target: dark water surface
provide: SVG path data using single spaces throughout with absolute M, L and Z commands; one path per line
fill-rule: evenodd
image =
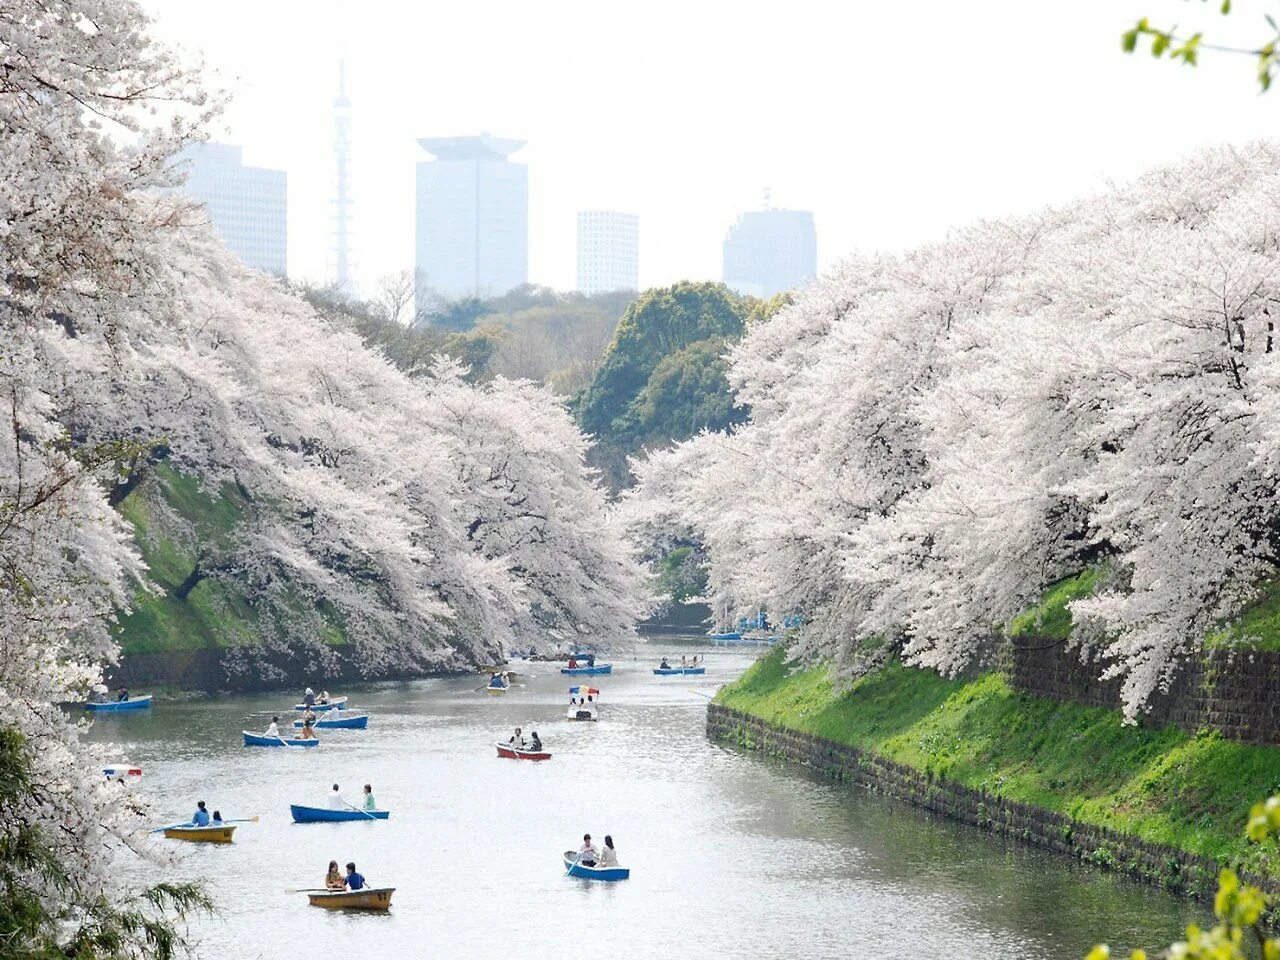
M 1161 892 L 942 820 L 854 788 L 834 788 L 791 768 L 711 744 L 704 738 L 705 697 L 748 665 L 753 654 L 711 653 L 707 677 L 655 677 L 644 646 L 639 661 L 615 660 L 617 674 L 592 679 L 604 692 L 600 723 L 567 723 L 563 712 L 569 683 L 554 664 L 534 664 L 504 698 L 474 692 L 481 678 L 431 680 L 350 690 L 352 709 L 373 714 L 368 731 L 323 731 L 319 749 L 245 749 L 239 731 L 264 728 L 273 710 L 292 720 L 293 695 L 260 695 L 157 705 L 149 714 L 101 719 L 90 734 L 106 762 L 126 759 L 145 768 L 142 787 L 156 799 L 156 825 L 184 819 L 200 798 L 230 817 L 261 815 L 259 824 L 242 824 L 231 847 L 155 841 L 175 862 L 146 868 L 136 880 L 204 879 L 220 904 L 216 917 L 195 923 L 199 957 L 215 960 L 317 956 L 379 960 L 416 957 L 502 958 L 512 960 L 580 955 L 615 958 L 1080 958 L 1097 938 L 1126 946 L 1166 944 L 1205 909 Z M 328 860 L 355 861 L 372 885 L 398 888 L 389 915 L 329 913 L 286 889 L 320 885 Z M 610 832 L 633 879 L 611 886 L 564 877 L 560 856 L 588 830 L 598 840 Z M 321 805 L 335 780 L 351 800 L 370 781 L 380 805 L 393 811 L 387 822 L 293 825 L 289 803 Z M 544 763 L 499 760 L 491 744 L 517 725 L 538 730 L 554 759 Z M 654 641 L 656 651 L 680 649 L 676 642 Z

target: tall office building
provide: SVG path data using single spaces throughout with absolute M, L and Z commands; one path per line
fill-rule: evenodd
M 744 213 L 730 229 L 723 244 L 723 279 L 726 285 L 741 293 L 767 298 L 801 285 L 816 276 L 816 233 L 812 214 L 808 211 L 767 209 Z
M 577 288 L 581 293 L 592 294 L 620 290 L 638 290 L 638 244 L 639 218 L 633 214 L 610 211 L 580 211 L 577 216 Z
M 418 163 L 416 186 L 416 259 L 419 309 L 434 295 L 450 300 L 498 295 L 527 282 L 528 242 L 528 199 L 527 166 L 509 161 L 509 155 L 524 146 L 524 141 L 482 136 L 419 139 L 419 144 L 437 159 Z
M 179 158 L 188 175 L 182 191 L 204 206 L 215 232 L 232 251 L 250 266 L 280 276 L 287 273 L 287 179 L 286 172 L 243 165 L 241 147 L 214 143 L 199 143 L 187 147 Z

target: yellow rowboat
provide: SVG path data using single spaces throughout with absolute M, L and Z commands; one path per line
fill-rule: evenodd
M 202 826 L 177 826 L 164 828 L 163 833 L 166 838 L 205 843 L 229 844 L 233 842 L 233 835 L 236 827 L 232 825 Z
M 310 905 L 332 910 L 351 909 L 362 910 L 385 911 L 389 909 L 394 888 L 370 888 L 357 891 L 308 892 Z

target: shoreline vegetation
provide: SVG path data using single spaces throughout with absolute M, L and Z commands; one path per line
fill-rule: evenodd
M 1280 886 L 1280 863 L 1270 848 L 1249 842 L 1243 828 L 1253 804 L 1280 789 L 1280 748 L 1234 743 L 1215 732 L 1123 725 L 1121 711 L 1047 700 L 1014 690 L 999 671 L 953 680 L 892 661 L 838 690 L 828 666 L 805 667 L 787 663 L 785 650 L 775 649 L 717 693 L 714 702 L 781 728 L 849 746 L 911 769 L 928 778 L 1040 809 L 1150 844 L 1166 846 L 1259 877 L 1271 887 Z

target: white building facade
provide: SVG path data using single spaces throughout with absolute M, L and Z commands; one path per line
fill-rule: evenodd
M 250 266 L 278 276 L 287 275 L 287 174 L 283 171 L 243 165 L 241 147 L 214 143 L 189 145 L 179 157 L 187 175 L 183 192 L 203 205 L 215 232 L 228 248 Z
M 577 216 L 577 289 L 584 294 L 594 294 L 620 290 L 639 290 L 639 217 L 633 214 L 611 211 L 580 211 Z
M 816 274 L 816 232 L 812 214 L 808 211 L 772 209 L 744 213 L 729 230 L 723 245 L 723 282 L 740 293 L 766 298 L 797 287 L 812 279 Z
M 524 141 L 482 136 L 419 139 L 418 143 L 437 159 L 416 164 L 416 258 L 419 310 L 434 296 L 445 300 L 500 295 L 528 281 L 528 187 L 527 166 L 509 161 L 509 155 L 524 146 Z

